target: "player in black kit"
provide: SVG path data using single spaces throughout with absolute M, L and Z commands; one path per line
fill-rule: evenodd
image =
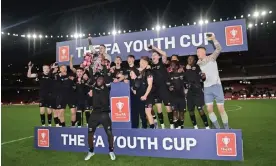
M 172 60 L 170 63 L 170 67 L 172 71 L 169 74 L 169 79 L 167 83 L 168 87 L 168 88 L 171 92 L 172 100 L 172 108 L 174 115 L 174 120 L 175 128 L 180 129 L 180 128 L 184 128 L 184 115 L 186 111 L 186 105 L 184 87 L 185 79 L 184 72 L 180 71 L 179 70 L 180 66 L 178 62 L 179 61 Z
M 88 137 L 89 151 L 86 157 L 85 156 L 85 160 L 89 160 L 95 154 L 94 151 L 94 143 L 93 145 L 94 138 L 94 134 L 98 125 L 102 124 L 107 135 L 109 144 L 109 153 L 111 160 L 115 160 L 117 158 L 116 157 L 113 151 L 114 149 L 114 143 L 112 131 L 112 125 L 111 120 L 109 116 L 110 110 L 110 99 L 109 95 L 110 93 L 109 88 L 106 87 L 104 80 L 104 76 L 100 75 L 98 76 L 97 76 L 95 85 L 93 86 L 91 91 L 89 92 L 91 97 L 92 95 L 93 97 L 93 111 L 89 119 L 88 128 Z
M 76 119 L 74 123 L 72 120 L 72 126 L 76 126 L 75 125 L 77 122 L 77 126 L 80 127 L 82 126 L 82 116 L 83 112 L 85 112 L 87 125 L 88 124 L 88 120 L 90 115 L 91 105 L 90 101 L 91 97 L 90 98 L 88 94 L 90 87 L 90 83 L 92 82 L 89 78 L 89 72 L 81 67 L 75 68 L 74 69 L 72 61 L 72 57 L 71 55 L 70 64 L 70 68 L 73 73 L 76 73 L 76 78 L 73 80 L 75 85 L 75 94 L 74 98 L 76 98 Z
M 130 74 L 131 79 L 134 81 L 133 85 L 131 88 L 133 92 L 136 96 L 140 98 L 144 105 L 145 111 L 150 127 L 151 128 L 155 128 L 154 121 L 151 111 L 152 111 L 153 103 L 153 97 L 152 93 L 153 85 L 153 76 L 151 70 L 147 68 L 149 64 L 149 58 L 145 56 L 142 56 L 140 60 L 140 69 L 139 75 L 136 75 L 134 71 L 131 71 Z
M 57 98 L 56 103 L 56 108 L 58 111 L 59 116 L 60 126 L 65 127 L 65 123 L 64 114 L 67 104 L 71 110 L 71 116 L 76 116 L 76 110 L 75 112 L 76 103 L 71 103 L 71 99 L 72 95 L 75 95 L 75 93 L 73 93 L 73 89 L 72 86 L 74 86 L 73 81 L 70 79 L 68 74 L 67 73 L 67 67 L 63 65 L 64 66 L 60 66 L 59 69 L 60 73 L 59 73 L 55 75 L 56 85 Z
M 189 56 L 188 59 L 188 63 L 186 67 L 185 77 L 187 81 L 187 86 L 188 90 L 187 95 L 187 105 L 191 120 L 195 129 L 198 129 L 194 111 L 196 106 L 204 123 L 206 129 L 210 129 L 206 115 L 204 112 L 203 108 L 205 104 L 204 101 L 204 96 L 202 83 L 205 79 L 205 74 L 201 72 L 200 67 L 196 64 L 195 57 L 193 56 Z
M 145 107 L 139 96 L 135 95 L 131 89 L 130 97 L 131 99 L 131 116 L 132 128 L 139 128 L 139 115 L 142 123 L 142 128 L 147 128 L 147 122 L 146 115 L 144 109 Z M 139 71 L 135 65 L 134 66 L 135 57 L 132 55 L 128 55 L 127 62 L 128 62 L 128 66 L 125 71 L 125 82 L 130 84 L 130 88 L 134 86 L 134 79 L 133 81 L 130 77 L 130 72 L 132 71 L 137 76 L 139 76 Z
M 152 66 L 151 66 L 154 78 L 154 88 L 155 86 L 154 94 L 155 98 L 156 106 L 160 108 L 161 108 L 162 101 L 166 107 L 168 113 L 168 117 L 170 124 L 170 128 L 173 129 L 174 127 L 173 119 L 173 115 L 171 107 L 171 98 L 170 93 L 167 87 L 166 83 L 168 79 L 168 73 L 165 65 L 167 64 L 167 56 L 165 52 L 151 45 L 147 48 L 152 49 L 153 53 L 152 54 Z M 158 118 L 162 128 L 165 128 L 163 117 L 163 113 L 162 112 L 158 112 Z
M 43 65 L 43 72 L 42 74 L 32 73 L 31 72 L 33 65 L 30 61 L 28 65 L 29 67 L 27 75 L 28 78 L 38 78 L 40 82 L 39 101 L 40 113 L 40 117 L 42 126 L 45 126 L 45 110 L 47 107 L 47 111 L 48 117 L 47 115 L 48 121 L 48 126 L 51 126 L 52 117 L 51 100 L 51 95 L 52 91 L 51 90 L 52 84 L 52 80 L 50 76 L 50 69 L 49 65 Z
M 115 66 L 111 67 L 109 71 L 111 74 L 111 76 L 113 80 L 113 82 L 119 82 L 123 81 L 125 77 L 124 75 L 125 71 L 124 70 L 121 66 L 122 60 L 120 56 L 117 56 L 115 59 Z

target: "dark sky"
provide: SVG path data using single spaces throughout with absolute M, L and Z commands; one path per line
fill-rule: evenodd
M 241 14 L 247 15 L 255 10 L 272 10 L 276 14 L 276 0 L 101 0 L 65 0 L 61 1 L 55 0 L 2 0 L 2 13 L 1 17 L 2 27 L 2 31 L 13 33 L 24 34 L 36 32 L 37 34 L 60 35 L 71 34 L 77 30 L 87 34 L 99 33 L 111 31 L 115 25 L 116 29 L 126 30 L 130 29 L 135 30 L 150 28 L 156 25 L 159 19 L 159 24 L 171 25 L 179 25 L 189 23 L 200 20 L 200 16 L 209 20 L 223 18 L 224 21 L 229 16 L 231 20 L 235 16 L 240 17 Z M 2 64 L 12 62 L 25 63 L 29 60 L 33 60 L 39 62 L 43 61 L 47 63 L 55 60 L 55 44 L 58 40 L 52 39 L 45 39 L 35 44 L 29 43 L 27 39 L 19 37 L 4 36 L 2 39 Z M 66 40 L 65 38 L 59 41 Z
M 156 24 L 158 17 L 161 23 L 170 24 L 179 24 L 189 22 L 197 21 L 201 15 L 211 19 L 220 17 L 224 18 L 228 17 L 232 17 L 247 13 L 251 13 L 256 9 L 268 9 L 275 8 L 276 4 L 276 0 L 101 0 L 77 0 L 71 1 L 65 0 L 61 1 L 55 0 L 46 0 L 42 1 L 32 0 L 2 0 L 2 30 L 18 33 L 25 33 L 34 31 L 43 33 L 47 33 L 55 35 L 74 32 L 76 28 L 88 33 L 109 31 L 115 23 L 116 29 L 132 29 L 149 28 Z

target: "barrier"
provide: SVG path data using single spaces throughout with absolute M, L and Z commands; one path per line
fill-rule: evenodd
M 148 129 L 113 129 L 114 139 L 115 153 L 119 155 L 140 156 L 160 157 L 171 158 L 199 159 L 218 160 L 243 160 L 243 147 L 241 130 L 210 130 L 200 129 L 196 130 L 190 129 L 183 130 L 171 129 L 154 129 L 156 130 Z M 45 150 L 65 151 L 76 152 L 88 152 L 88 147 L 87 138 L 88 132 L 88 128 L 70 128 L 40 127 L 36 127 L 34 133 L 34 145 L 36 149 Z M 108 144 L 106 134 L 102 128 L 98 128 L 95 134 L 94 144 L 96 153 L 108 153 Z

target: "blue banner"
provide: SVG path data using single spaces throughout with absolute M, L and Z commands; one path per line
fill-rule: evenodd
M 143 156 L 173 158 L 221 160 L 243 160 L 243 152 L 242 135 L 241 130 L 210 130 L 200 129 L 196 130 L 190 129 L 181 130 L 173 129 L 113 129 L 115 153 L 120 155 Z M 36 149 L 61 151 L 80 152 L 88 152 L 88 147 L 87 138 L 88 132 L 88 128 L 66 128 L 44 127 L 36 127 L 34 133 L 34 145 Z M 109 147 L 106 135 L 103 128 L 98 128 L 95 134 L 94 139 L 95 153 L 108 153 L 108 147 Z
M 107 52 L 111 56 L 113 61 L 115 56 L 120 55 L 124 61 L 129 54 L 134 54 L 138 60 L 141 56 L 150 55 L 147 48 L 150 43 L 166 51 L 169 57 L 173 54 L 186 55 L 196 55 L 196 47 L 200 46 L 204 46 L 207 48 L 207 52 L 210 53 L 214 51 L 213 45 L 209 43 L 206 38 L 206 33 L 213 32 L 216 36 L 216 37 L 221 44 L 224 52 L 244 51 L 248 51 L 247 41 L 246 24 L 244 18 L 239 20 L 235 20 L 211 23 L 203 25 L 182 26 L 178 27 L 162 29 L 159 31 L 153 30 L 140 32 L 112 35 L 92 38 L 93 47 L 97 50 L 100 44 L 106 44 Z M 56 59 L 58 63 L 68 65 L 70 55 L 74 55 L 74 64 L 80 64 L 83 60 L 83 54 L 88 51 L 88 39 L 76 39 L 71 41 L 59 42 L 56 45 Z

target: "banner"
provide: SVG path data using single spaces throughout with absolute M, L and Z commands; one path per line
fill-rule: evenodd
M 111 117 L 112 125 L 113 129 L 118 128 L 131 129 L 132 127 L 131 116 L 130 97 L 130 87 L 129 83 L 119 82 L 117 83 L 111 83 L 110 97 L 111 109 Z
M 221 160 L 243 160 L 243 152 L 242 135 L 241 130 L 221 130 L 210 129 L 212 130 L 200 129 L 196 130 L 192 129 L 179 130 L 175 129 L 113 129 L 115 153 L 119 155 L 139 156 L 171 158 L 196 159 Z M 66 128 L 44 127 L 36 127 L 34 133 L 34 145 L 36 149 L 61 151 L 80 152 L 88 152 L 88 144 L 87 142 L 88 128 Z M 106 135 L 103 128 L 98 128 L 95 133 L 94 140 L 95 153 L 108 153 L 108 147 L 109 147 Z
M 99 44 L 106 44 L 107 52 L 111 56 L 113 61 L 115 56 L 120 55 L 124 61 L 129 54 L 133 54 L 138 60 L 141 56 L 150 55 L 147 46 L 151 44 L 166 51 L 169 57 L 173 54 L 186 55 L 195 55 L 197 46 L 204 46 L 207 48 L 207 52 L 210 53 L 214 51 L 213 45 L 206 40 L 206 33 L 211 32 L 215 34 L 223 49 L 222 52 L 244 51 L 248 51 L 246 28 L 246 24 L 244 18 L 239 20 L 225 21 L 206 24 L 202 25 L 182 26 L 171 28 L 162 29 L 159 31 L 153 30 L 140 32 L 121 34 L 98 37 L 93 38 L 92 42 L 96 50 L 99 49 Z M 68 65 L 70 55 L 74 55 L 74 64 L 80 64 L 83 60 L 83 54 L 88 51 L 89 51 L 87 39 L 76 39 L 71 41 L 59 42 L 56 45 L 56 59 L 59 64 L 64 64 Z

